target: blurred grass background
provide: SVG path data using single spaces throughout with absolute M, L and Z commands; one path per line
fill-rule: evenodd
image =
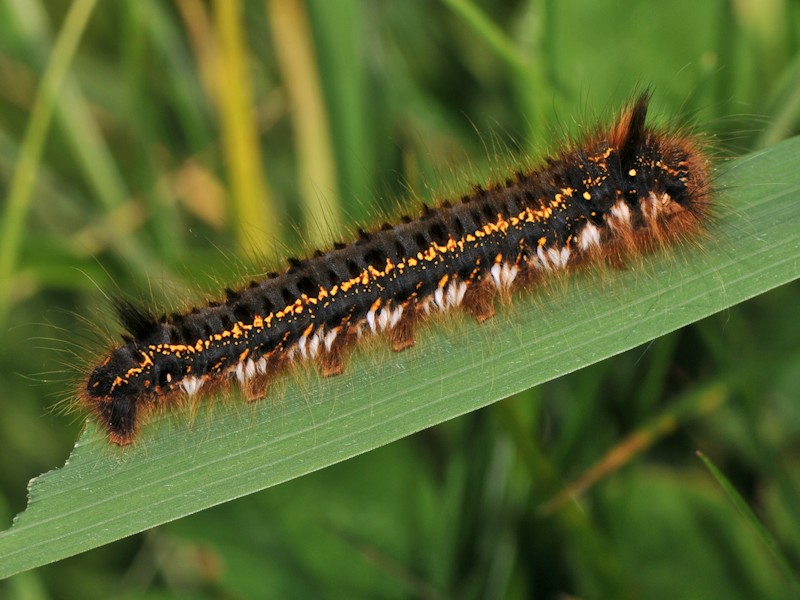
M 740 155 L 798 132 L 800 117 L 800 6 L 792 0 L 676 2 L 403 0 L 121 1 L 0 0 L 0 184 L 3 189 L 0 296 L 0 514 L 4 528 L 24 506 L 27 480 L 62 463 L 79 432 L 81 420 L 52 410 L 69 391 L 63 370 L 114 327 L 103 292 L 122 291 L 162 306 L 199 298 L 223 282 L 236 284 L 255 256 L 276 257 L 317 247 L 406 199 L 439 197 L 463 188 L 465 180 L 496 174 L 510 152 L 538 155 L 624 103 L 636 89 L 653 86 L 655 115 L 663 122 L 696 123 L 720 156 Z M 0 592 L 18 598 L 331 596 L 709 598 L 791 597 L 789 581 L 696 455 L 698 448 L 711 458 L 761 518 L 795 573 L 800 567 L 800 289 L 795 283 L 603 363 L 332 468 L 0 583 Z M 58 83 L 58 68 L 64 73 L 47 125 L 47 81 Z M 21 164 L 31 169 L 27 194 Z M 75 13 L 85 9 L 85 30 Z

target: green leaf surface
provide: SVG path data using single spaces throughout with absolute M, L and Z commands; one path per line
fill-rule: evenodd
M 416 347 L 402 354 L 393 354 L 383 340 L 368 342 L 355 352 L 343 377 L 322 380 L 311 366 L 286 377 L 267 400 L 252 405 L 237 401 L 205 402 L 191 419 L 184 412 L 153 419 L 143 427 L 136 445 L 121 449 L 109 445 L 94 423 L 83 433 L 66 465 L 30 482 L 30 505 L 0 537 L 0 578 L 57 560 L 328 466 L 621 352 L 799 277 L 800 271 L 800 171 L 800 137 L 762 151 L 728 163 L 718 172 L 715 215 L 704 240 L 634 263 L 629 270 L 591 270 L 533 293 L 519 295 L 490 321 L 479 326 L 463 316 L 448 317 L 445 323 L 422 327 Z

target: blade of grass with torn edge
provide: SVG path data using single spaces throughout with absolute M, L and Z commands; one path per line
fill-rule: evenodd
M 205 402 L 192 419 L 183 413 L 155 418 L 145 425 L 134 447 L 111 447 L 94 424 L 89 424 L 65 466 L 31 481 L 29 506 L 0 537 L 0 578 L 49 563 L 339 462 L 618 353 L 800 277 L 800 173 L 796 168 L 800 151 L 800 137 L 726 164 L 718 177 L 717 209 L 702 248 L 692 245 L 659 254 L 630 269 L 580 273 L 552 289 L 516 296 L 513 307 L 500 306 L 496 317 L 480 326 L 463 316 L 450 317 L 446 324 L 422 327 L 415 348 L 396 355 L 379 339 L 355 351 L 342 377 L 320 380 L 314 368 L 301 368 L 284 378 L 267 400 L 252 404 L 241 402 Z

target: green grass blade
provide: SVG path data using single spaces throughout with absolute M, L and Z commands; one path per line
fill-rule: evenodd
M 517 298 L 512 309 L 501 307 L 496 318 L 480 326 L 465 318 L 453 317 L 447 326 L 423 327 L 416 348 L 394 355 L 381 340 L 355 354 L 344 377 L 320 380 L 313 369 L 301 369 L 264 402 L 249 405 L 239 402 L 205 403 L 191 423 L 184 414 L 154 419 L 144 427 L 136 447 L 121 449 L 109 446 L 94 424 L 82 435 L 66 466 L 32 481 L 29 507 L 8 531 L 0 533 L 0 578 L 60 559 L 328 466 L 618 353 L 773 288 L 800 276 L 800 173 L 796 168 L 800 154 L 800 137 L 727 164 L 718 178 L 718 209 L 702 250 L 693 245 L 652 257 L 633 270 L 578 274 L 566 285 Z
M 466 21 L 482 40 L 486 42 L 499 57 L 515 70 L 524 71 L 531 68 L 529 61 L 519 50 L 513 41 L 506 35 L 504 31 L 491 22 L 485 14 L 469 0 L 444 0 L 447 5 L 457 14 Z
M 800 591 L 800 581 L 782 552 L 776 540 L 755 514 L 744 499 L 726 477 L 706 455 L 698 451 L 697 455 L 708 469 L 729 497 L 737 510 L 753 529 L 767 548 L 786 578 L 792 585 L 795 591 Z
M 54 45 L 51 60 L 42 78 L 20 153 L 20 158 L 11 183 L 5 208 L 0 219 L 0 323 L 4 323 L 9 307 L 14 271 L 36 176 L 44 146 L 53 116 L 55 104 L 90 16 L 97 0 L 81 0 L 73 4 L 66 18 L 62 29 Z
M 520 104 L 520 113 L 524 115 L 527 127 L 526 136 L 529 147 L 534 152 L 540 148 L 539 143 L 545 133 L 535 105 L 532 90 L 537 90 L 537 98 L 553 97 L 550 83 L 544 75 L 542 66 L 544 62 L 541 51 L 541 32 L 548 5 L 544 2 L 537 3 L 536 11 L 526 11 L 525 19 L 529 20 L 529 26 L 524 29 L 533 32 L 531 43 L 524 47 L 508 37 L 504 31 L 498 27 L 474 4 L 469 0 L 444 0 L 445 4 L 463 19 L 483 42 L 514 71 L 513 82 L 517 92 L 515 97 Z

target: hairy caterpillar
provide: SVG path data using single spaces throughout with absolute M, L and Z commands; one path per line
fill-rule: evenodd
M 709 214 L 709 163 L 690 136 L 659 131 L 646 125 L 649 95 L 642 94 L 607 131 L 599 130 L 581 143 L 570 145 L 538 168 L 516 173 L 503 183 L 487 187 L 476 186 L 458 202 L 447 202 L 371 232 L 359 231 L 358 239 L 302 260 L 290 259 L 288 269 L 239 291 L 227 290 L 224 299 L 184 313 L 158 318 L 124 301 L 116 307 L 128 334 L 88 376 L 80 393 L 83 403 L 95 413 L 114 443 L 124 445 L 133 441 L 139 420 L 151 409 L 237 381 L 248 399 L 262 398 L 275 374 L 297 359 L 317 359 L 325 376 L 340 374 L 344 351 L 366 333 L 387 332 L 395 351 L 413 346 L 415 323 L 432 312 L 460 306 L 482 321 L 492 316 L 494 295 L 500 290 L 526 286 L 551 273 L 601 259 L 620 265 L 631 252 L 647 252 L 693 234 Z

